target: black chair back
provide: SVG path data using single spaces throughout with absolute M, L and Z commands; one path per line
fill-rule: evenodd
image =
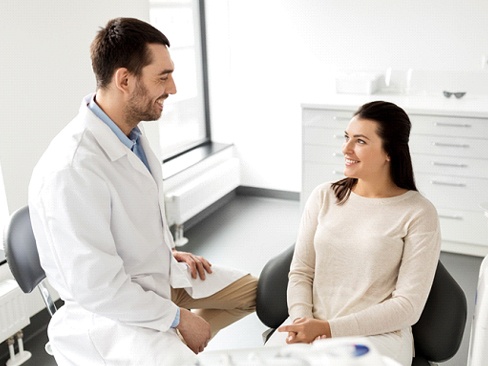
M 50 314 L 52 316 L 57 309 L 43 281 L 46 277 L 44 270 L 41 266 L 35 238 L 32 229 L 28 206 L 19 209 L 12 214 L 5 228 L 4 235 L 4 241 L 5 255 L 10 269 L 16 281 L 21 289 L 24 293 L 31 293 L 37 286 Z
M 7 262 L 13 275 L 23 292 L 28 293 L 32 292 L 36 287 L 46 276 L 44 271 L 41 266 L 35 239 L 31 225 L 28 206 L 25 206 L 12 214 L 5 230 L 4 237 L 4 245 Z
M 270 328 L 274 329 L 281 325 L 288 317 L 287 298 L 288 275 L 294 251 L 294 245 L 293 245 L 280 254 L 268 261 L 261 272 L 258 284 L 256 298 L 256 313 L 261 322 Z
M 467 304 L 466 297 L 462 289 L 440 261 L 439 261 L 431 290 L 424 309 L 418 322 L 412 326 L 412 331 L 414 338 L 416 356 L 413 365 L 430 365 L 427 361 L 436 362 L 443 362 L 453 357 L 457 352 L 462 342 L 467 316 Z

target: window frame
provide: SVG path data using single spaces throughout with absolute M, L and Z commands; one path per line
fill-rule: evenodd
M 211 144 L 211 126 L 210 107 L 208 81 L 208 71 L 206 33 L 205 0 L 190 0 L 192 4 L 193 9 L 198 11 L 199 25 L 198 23 L 199 39 L 194 40 L 199 42 L 201 57 L 201 64 L 196 66 L 200 68 L 201 74 L 201 81 L 197 80 L 197 83 L 201 83 L 199 87 L 202 93 L 203 111 L 203 121 L 201 121 L 204 131 L 204 136 L 200 139 L 191 142 L 187 145 L 175 150 L 174 152 L 169 152 L 168 156 L 159 156 L 163 163 L 165 163 L 181 156 L 188 152 L 205 145 Z M 165 4 L 159 3 L 155 0 L 154 2 L 150 2 L 150 8 L 163 8 Z M 161 120 L 157 123 L 164 123 L 164 111 Z

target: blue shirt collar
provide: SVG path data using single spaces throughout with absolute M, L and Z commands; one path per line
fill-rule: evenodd
M 103 122 L 111 129 L 123 144 L 132 150 L 134 146 L 138 141 L 142 133 L 137 125 L 130 133 L 128 138 L 122 131 L 98 105 L 95 100 L 95 93 L 89 102 L 88 108 Z

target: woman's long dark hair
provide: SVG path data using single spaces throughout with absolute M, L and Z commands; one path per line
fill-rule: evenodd
M 408 144 L 411 127 L 411 123 L 409 117 L 403 109 L 392 103 L 381 101 L 374 101 L 361 106 L 354 115 L 361 119 L 371 120 L 377 123 L 377 134 L 381 138 L 383 148 L 390 158 L 390 172 L 392 180 L 397 186 L 404 189 L 417 191 L 415 183 L 411 158 Z M 348 177 L 333 183 L 332 186 L 337 199 L 337 204 L 343 204 L 349 198 L 351 190 L 357 182 L 357 178 L 350 178 Z

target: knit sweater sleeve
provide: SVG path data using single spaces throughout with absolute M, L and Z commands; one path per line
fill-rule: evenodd
M 289 275 L 289 280 L 287 294 L 287 299 L 290 317 L 294 319 L 301 317 L 313 317 L 313 285 L 315 270 L 315 262 L 314 237 L 318 222 L 318 216 L 321 204 L 324 198 L 323 185 L 320 185 L 313 191 L 308 199 L 303 212 L 301 220 Z

